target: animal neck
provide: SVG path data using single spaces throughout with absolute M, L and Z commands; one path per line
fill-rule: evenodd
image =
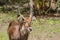
M 28 38 L 29 34 L 27 33 L 23 35 L 21 33 L 20 36 L 21 36 L 20 40 L 28 40 Z

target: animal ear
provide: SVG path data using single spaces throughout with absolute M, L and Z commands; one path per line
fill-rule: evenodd
M 34 15 L 32 18 L 32 21 L 36 20 L 36 17 Z
M 23 19 L 19 14 L 17 17 L 19 21 L 23 21 Z

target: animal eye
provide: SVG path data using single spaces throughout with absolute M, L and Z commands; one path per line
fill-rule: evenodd
M 29 27 L 31 27 L 31 24 L 29 24 Z
M 27 23 L 25 21 L 22 23 Z
M 29 23 L 32 25 L 34 23 Z

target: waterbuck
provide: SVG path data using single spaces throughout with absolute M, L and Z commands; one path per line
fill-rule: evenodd
M 22 16 L 21 17 L 22 19 L 21 20 L 17 19 L 10 22 L 9 24 L 8 31 L 9 39 L 12 40 L 27 40 L 28 38 L 28 34 L 29 36 L 30 31 L 32 31 L 31 22 L 31 18 L 33 17 L 26 18 Z
M 28 38 L 28 34 L 29 36 L 30 31 L 32 31 L 31 23 L 32 21 L 33 11 L 32 13 L 33 9 L 32 11 L 33 7 L 33 5 L 31 3 L 33 3 L 32 0 L 30 0 L 30 12 L 30 16 L 27 18 L 22 15 L 21 14 L 20 10 L 19 9 L 21 7 L 18 7 L 18 10 L 19 15 L 16 20 L 11 21 L 9 24 L 8 31 L 7 29 L 8 35 L 10 40 L 27 40 Z

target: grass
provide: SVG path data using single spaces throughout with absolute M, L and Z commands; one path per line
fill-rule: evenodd
M 0 40 L 8 40 L 7 29 L 9 21 L 16 18 L 16 13 L 11 12 L 11 13 L 6 14 L 8 13 L 0 13 Z
M 56 39 L 58 40 L 60 38 L 58 37 L 60 34 L 60 19 L 56 19 L 58 18 L 57 16 L 54 20 L 54 17 L 49 17 L 51 18 L 46 17 L 48 18 L 37 18 L 36 20 L 32 22 L 33 30 L 30 35 L 28 40 L 44 40 L 48 39 L 49 40 L 49 38 L 54 38 L 51 40 L 55 40 L 55 37 L 53 36 L 57 36 Z M 17 14 L 13 12 L 9 13 L 8 14 L 6 13 L 1 13 L 0 16 L 0 40 L 8 40 L 7 29 L 9 21 L 15 19 Z
M 8 34 L 4 32 L 0 32 L 0 40 L 8 40 L 7 35 Z

